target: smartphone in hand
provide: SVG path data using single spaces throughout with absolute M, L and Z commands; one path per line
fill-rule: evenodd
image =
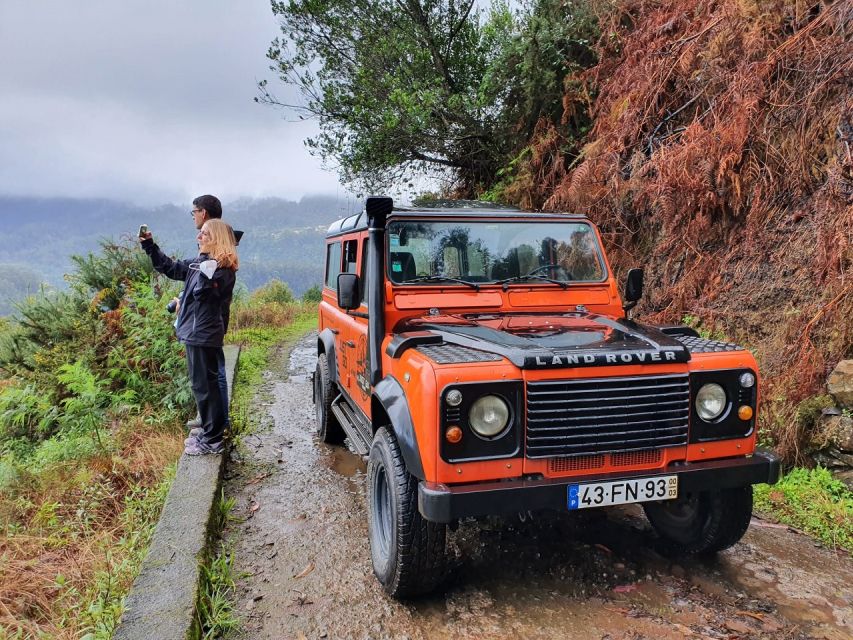
M 138 236 L 140 240 L 143 240 L 149 238 L 151 234 L 149 233 L 148 224 L 142 224 L 139 228 Z

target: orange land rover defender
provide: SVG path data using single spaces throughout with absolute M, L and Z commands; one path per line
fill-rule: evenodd
M 312 386 L 320 439 L 338 444 L 348 437 L 353 448 L 368 457 L 367 486 L 370 543 L 374 572 L 388 593 L 399 598 L 429 591 L 441 582 L 446 568 L 446 527 L 460 518 L 546 509 L 570 510 L 641 502 L 654 529 L 680 553 L 712 552 L 732 546 L 747 530 L 752 510 L 752 484 L 778 480 L 780 462 L 769 452 L 756 450 L 757 368 L 754 356 L 737 345 L 705 339 L 688 327 L 642 325 L 628 318 L 642 291 L 642 270 L 630 270 L 622 302 L 595 225 L 580 215 L 528 213 L 481 203 L 446 202 L 439 208 L 396 209 L 389 197 L 369 197 L 363 212 L 333 223 L 327 232 L 325 285 L 319 311 L 318 359 Z

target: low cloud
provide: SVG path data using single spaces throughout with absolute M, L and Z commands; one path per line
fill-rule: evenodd
M 278 195 L 293 198 L 312 193 L 334 193 L 339 190 L 336 177 L 307 152 L 302 141 L 317 131 L 314 122 L 285 122 L 281 112 L 253 103 L 257 79 L 273 78 L 263 53 L 278 31 L 267 1 L 186 0 L 182 2 L 37 2 L 4 0 L 0 9 L 0 58 L 17 62 L 0 67 L 0 194 L 130 198 L 141 202 L 182 201 L 201 192 L 213 192 L 225 197 Z

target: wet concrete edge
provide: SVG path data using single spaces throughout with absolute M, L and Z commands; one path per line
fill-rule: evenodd
M 193 638 L 198 635 L 198 621 L 196 613 L 202 567 L 213 532 L 215 504 L 219 493 L 226 455 L 190 457 L 182 454 L 148 553 L 125 601 L 125 609 L 113 638 L 117 640 L 148 640 L 153 637 L 164 640 Z M 231 395 L 240 346 L 224 346 L 229 397 Z

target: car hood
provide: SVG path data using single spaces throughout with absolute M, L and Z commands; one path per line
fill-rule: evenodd
M 625 319 L 616 319 L 582 311 L 562 313 L 513 313 L 463 314 L 428 316 L 408 320 L 398 328 L 397 332 L 427 332 L 441 337 L 442 342 L 462 346 L 503 356 L 511 360 L 517 366 L 527 369 L 687 362 L 690 358 L 689 351 L 682 343 L 652 327 L 644 326 Z

